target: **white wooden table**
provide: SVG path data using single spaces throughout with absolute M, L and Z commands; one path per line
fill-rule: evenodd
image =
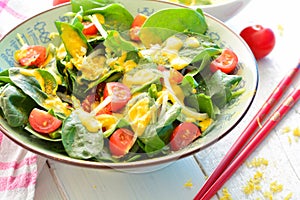
M 146 173 L 127 173 L 81 168 L 67 165 L 50 160 L 47 161 L 39 175 L 36 188 L 35 200 L 51 200 L 68 199 L 72 200 L 93 199 L 144 199 L 192 199 L 203 184 L 205 180 L 212 172 L 231 145 L 266 99 L 273 89 L 288 70 L 296 65 L 299 59 L 300 34 L 299 25 L 295 23 L 299 17 L 299 10 L 298 1 L 292 0 L 281 1 L 277 0 L 252 0 L 243 11 L 225 23 L 238 33 L 246 26 L 257 23 L 273 29 L 277 39 L 275 48 L 270 55 L 258 62 L 260 77 L 259 88 L 253 106 L 239 126 L 220 141 L 208 148 L 194 155 L 176 162 L 159 170 Z M 233 199 L 266 199 L 267 194 L 271 192 L 270 185 L 283 186 L 281 191 L 273 192 L 273 199 L 300 199 L 300 145 L 299 136 L 294 136 L 293 131 L 300 127 L 300 101 L 285 118 L 270 134 L 254 153 L 248 158 L 247 163 L 254 159 L 266 159 L 269 165 L 257 167 L 249 167 L 246 162 L 226 183 L 223 188 L 227 188 Z M 262 172 L 263 176 L 262 180 L 258 181 L 261 188 L 248 195 L 242 190 L 249 180 L 253 179 L 257 171 Z M 223 195 L 221 189 L 214 199 L 220 199 Z

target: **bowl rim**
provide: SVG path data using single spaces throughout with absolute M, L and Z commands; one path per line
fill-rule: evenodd
M 217 142 L 230 133 L 240 122 L 245 116 L 248 112 L 255 98 L 257 89 L 258 89 L 259 79 L 258 66 L 256 60 L 252 54 L 255 65 L 255 71 L 256 76 L 254 77 L 255 81 L 254 90 L 253 94 L 248 102 L 247 107 L 243 111 L 243 113 L 229 129 L 211 141 L 200 147 L 194 147 L 189 149 L 189 151 L 178 151 L 174 153 L 159 157 L 150 158 L 145 160 L 139 160 L 131 162 L 114 163 L 112 162 L 99 162 L 87 160 L 83 160 L 72 158 L 67 155 L 60 157 L 55 156 L 53 153 L 48 153 L 44 150 L 39 148 L 35 148 L 27 144 L 24 144 L 22 140 L 15 137 L 0 123 L 0 131 L 4 133 L 8 138 L 17 144 L 25 149 L 43 157 L 63 163 L 75 166 L 90 168 L 101 169 L 134 169 L 164 164 L 184 158 L 188 157 L 208 147 Z M 58 5 L 38 13 L 32 16 L 19 24 L 13 28 L 1 38 L 0 42 L 6 38 L 12 32 L 20 26 L 31 20 L 52 10 L 57 9 L 61 7 L 69 7 L 71 3 L 63 3 L 65 4 Z M 230 32 L 236 36 L 244 45 L 251 54 L 251 50 L 241 37 L 224 23 L 220 20 L 209 14 L 204 12 L 205 17 L 216 22 L 220 24 Z M 147 1 L 158 2 L 162 3 L 173 4 L 172 2 L 168 2 L 159 0 L 145 0 Z M 186 7 L 188 6 L 180 5 L 180 7 Z

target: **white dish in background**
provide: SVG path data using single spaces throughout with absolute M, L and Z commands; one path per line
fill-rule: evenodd
M 251 0 L 211 0 L 212 4 L 206 5 L 193 5 L 193 3 L 187 6 L 191 6 L 193 8 L 200 8 L 205 12 L 217 18 L 222 21 L 226 21 L 228 20 L 244 9 L 245 7 Z M 181 1 L 177 0 L 161 0 L 164 1 L 172 2 L 177 3 Z M 192 0 L 189 2 L 193 2 Z

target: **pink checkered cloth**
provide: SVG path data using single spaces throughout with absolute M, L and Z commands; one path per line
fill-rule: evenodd
M 37 179 L 39 172 L 43 166 L 45 159 L 33 153 L 28 151 L 17 145 L 8 138 L 0 131 L 0 200 L 29 200 L 34 199 L 35 188 Z M 52 0 L 0 0 L 0 39 L 10 30 L 23 21 L 32 16 L 51 7 L 52 5 Z

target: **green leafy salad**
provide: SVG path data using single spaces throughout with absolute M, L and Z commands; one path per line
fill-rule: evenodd
M 125 162 L 168 154 L 185 148 L 193 142 L 209 133 L 222 109 L 244 91 L 240 84 L 242 77 L 235 74 L 238 64 L 238 58 L 232 50 L 220 47 L 206 35 L 208 26 L 201 9 L 173 8 L 160 10 L 148 16 L 140 13 L 134 16 L 122 5 L 118 3 L 91 4 L 87 1 L 81 1 L 79 6 L 74 0 L 72 4 L 72 12 L 66 13 L 70 21 L 54 21 L 57 31 L 51 34 L 52 42 L 47 46 L 24 44 L 22 48 L 16 51 L 14 56 L 17 64 L 0 73 L 0 106 L 2 116 L 11 127 L 22 128 L 33 137 L 53 143 L 61 143 L 64 153 L 73 158 L 94 161 Z

